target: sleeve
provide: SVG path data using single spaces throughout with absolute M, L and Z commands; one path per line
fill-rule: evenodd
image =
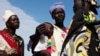
M 21 46 L 21 56 L 24 56 L 24 39 Z
M 20 53 L 21 51 L 20 56 L 24 56 L 24 41 L 22 37 L 18 36 L 19 38 L 19 43 Z

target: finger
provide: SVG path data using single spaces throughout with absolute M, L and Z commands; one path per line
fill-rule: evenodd
M 40 28 L 39 30 L 38 28 L 38 32 L 42 34 L 46 31 L 45 30 L 44 28 Z
M 37 31 L 41 33 L 44 33 L 46 29 L 45 28 L 44 26 L 41 26 L 37 28 Z

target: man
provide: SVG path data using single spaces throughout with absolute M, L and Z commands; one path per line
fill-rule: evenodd
M 54 28 L 53 33 L 50 37 L 51 38 L 47 39 L 47 42 L 48 44 L 46 48 L 48 53 L 52 56 L 59 56 L 61 51 L 61 47 L 64 40 L 66 36 L 68 30 L 69 29 L 65 27 L 63 23 L 64 23 L 65 15 L 64 6 L 62 2 L 58 2 L 58 3 L 53 4 L 53 6 L 51 6 L 49 11 L 52 17 L 55 21 L 55 24 L 54 25 L 52 24 Z M 37 30 L 41 30 L 42 27 L 43 29 L 43 25 L 40 27 L 41 28 Z M 45 30 L 42 31 L 46 32 Z M 49 34 L 50 32 L 47 31 Z M 46 33 L 45 35 L 47 35 Z M 47 27 L 47 26 L 46 25 L 46 27 Z M 48 37 L 49 37 L 49 36 L 48 35 Z M 49 41 L 49 42 L 48 43 L 48 41 Z M 28 48 L 29 48 L 29 47 L 28 46 Z
M 24 56 L 24 42 L 22 38 L 16 34 L 16 29 L 20 28 L 19 27 L 19 23 L 20 24 L 18 16 L 16 14 L 9 10 L 6 10 L 4 15 L 3 18 L 5 22 L 6 26 L 3 30 L 0 30 L 0 56 Z

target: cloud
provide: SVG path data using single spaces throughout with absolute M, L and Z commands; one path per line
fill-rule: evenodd
M 32 56 L 30 51 L 29 53 L 26 49 L 27 44 L 29 40 L 29 37 L 32 33 L 33 35 L 35 31 L 35 27 L 40 24 L 34 20 L 34 18 L 25 13 L 23 10 L 10 4 L 11 3 L 7 0 L 0 0 L 0 29 L 4 29 L 3 28 L 5 25 L 4 20 L 3 22 L 2 16 L 4 15 L 4 11 L 8 9 L 12 10 L 13 12 L 17 14 L 20 20 L 20 27 L 17 31 L 17 34 L 21 36 L 22 37 L 23 37 L 25 44 L 25 56 Z

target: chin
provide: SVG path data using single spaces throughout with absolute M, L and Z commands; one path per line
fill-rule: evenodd
M 19 29 L 19 27 L 15 27 L 15 29 Z

